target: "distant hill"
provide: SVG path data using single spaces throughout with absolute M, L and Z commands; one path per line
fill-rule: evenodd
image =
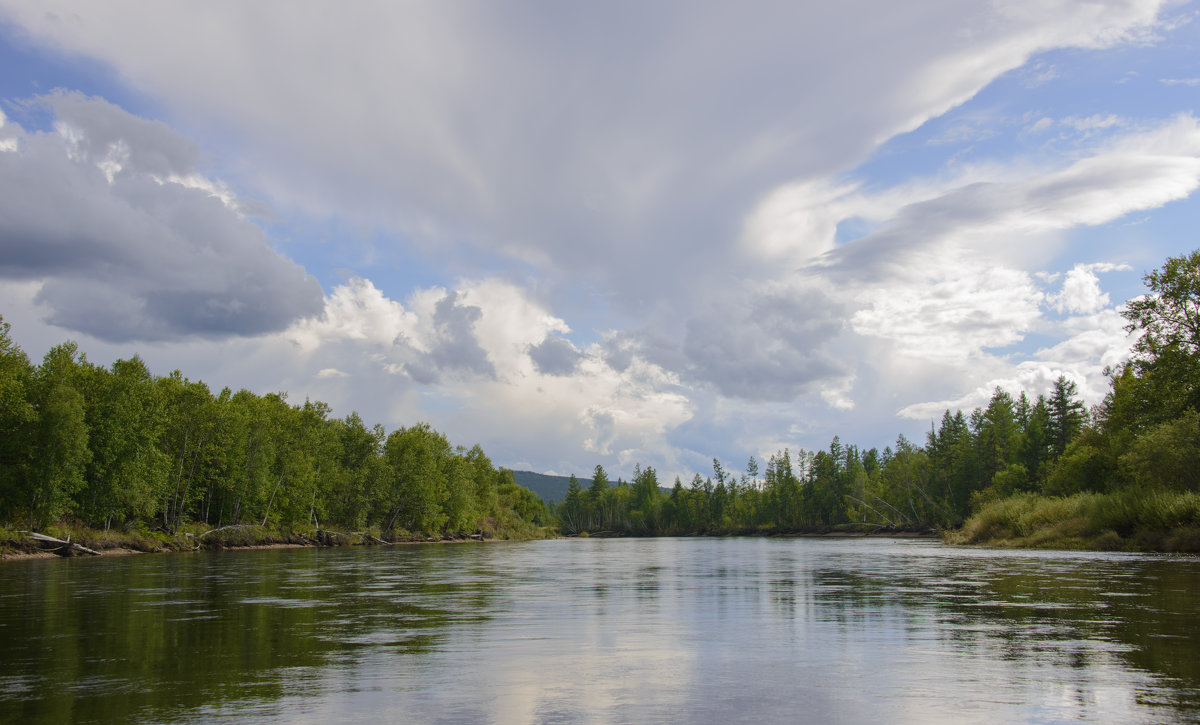
M 558 476 L 541 474 L 527 471 L 513 471 L 514 478 L 516 483 L 534 492 L 546 503 L 555 502 L 560 502 L 565 499 L 569 484 L 570 476 Z M 580 479 L 580 483 L 585 489 L 590 483 L 590 476 L 587 481 Z
M 526 471 L 513 471 L 514 478 L 516 483 L 534 492 L 546 503 L 557 502 L 562 502 L 565 498 L 568 489 L 570 477 L 549 475 Z M 591 486 L 591 475 L 584 477 L 578 477 L 581 487 L 585 490 Z M 660 491 L 666 494 L 670 494 L 671 488 L 660 486 Z M 612 479 L 609 485 L 616 485 L 617 481 Z

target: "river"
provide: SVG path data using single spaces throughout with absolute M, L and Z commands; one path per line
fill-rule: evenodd
M 663 538 L 251 551 L 9 562 L 0 566 L 0 722 L 459 723 L 948 723 L 1165 722 L 1200 721 L 1200 558 L 1068 552 L 1017 552 L 950 547 L 928 540 L 851 539 Z

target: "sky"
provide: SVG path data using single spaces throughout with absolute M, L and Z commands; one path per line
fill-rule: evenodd
M 1129 358 L 1122 305 L 1144 291 L 1143 275 L 1195 247 L 1200 207 L 1200 5 L 1194 2 L 1122 1 L 707 2 L 236 2 L 174 3 L 0 0 L 0 313 L 31 360 L 70 338 L 97 364 L 140 355 L 157 375 L 178 370 L 209 385 L 314 399 L 392 429 L 427 421 L 458 445 L 480 444 L 498 466 L 588 476 L 595 465 L 628 479 L 635 464 L 656 468 L 662 481 L 711 471 L 713 457 L 735 470 L 782 449 L 824 449 L 833 440 L 882 449 L 903 435 L 919 444 L 944 410 L 984 406 L 996 387 L 1037 396 L 1061 374 L 1075 382 L 1088 405 L 1103 400 L 1106 368 Z

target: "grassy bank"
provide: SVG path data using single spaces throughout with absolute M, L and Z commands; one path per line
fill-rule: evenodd
M 1074 549 L 1120 551 L 1200 552 L 1200 495 L 1193 492 L 1153 491 L 1126 491 L 1109 494 L 1084 493 L 1062 498 L 1027 494 L 1017 495 L 988 504 L 970 518 L 959 531 L 947 533 L 946 542 L 958 544 L 978 544 L 1016 548 Z
M 201 524 L 187 525 L 174 535 L 160 530 L 106 531 L 65 523 L 49 527 L 39 533 L 86 547 L 102 554 L 151 553 L 287 546 L 331 547 L 365 545 L 387 545 L 479 540 L 548 538 L 554 533 L 544 528 L 494 529 L 474 534 L 444 534 L 436 536 L 402 530 L 385 534 L 376 530 L 347 532 L 324 529 L 297 529 L 290 532 L 275 530 L 256 525 L 231 526 L 213 530 Z M 18 558 L 52 552 L 56 547 L 52 544 L 35 541 L 28 532 L 0 527 L 0 558 Z

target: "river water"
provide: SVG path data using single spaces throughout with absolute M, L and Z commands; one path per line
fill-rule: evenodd
M 1004 551 L 956 548 L 925 540 L 724 538 L 579 540 L 398 547 L 245 551 L 3 563 L 0 567 L 0 722 L 459 723 L 937 723 L 1200 722 L 1200 558 L 1124 554 Z

